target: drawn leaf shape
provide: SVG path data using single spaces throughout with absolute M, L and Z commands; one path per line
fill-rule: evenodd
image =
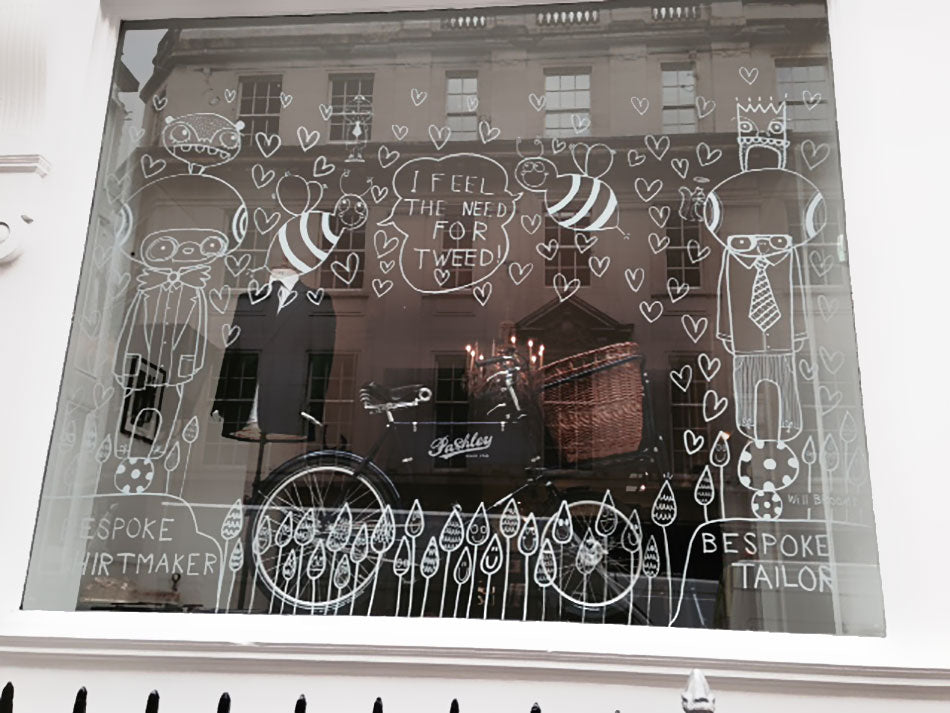
M 405 524 L 405 528 L 406 534 L 413 538 L 415 538 L 422 534 L 424 527 L 424 513 L 418 499 L 415 499 L 409 511 Z
M 107 435 L 101 442 L 95 456 L 97 462 L 102 465 L 112 456 L 112 444 L 111 435 Z
M 694 499 L 699 505 L 704 507 L 709 505 L 714 500 L 715 494 L 715 490 L 709 466 L 705 466 L 703 471 L 694 488 Z
M 281 572 L 282 577 L 286 580 L 290 580 L 296 575 L 297 569 L 297 553 L 293 549 L 285 560 Z
M 518 549 L 521 554 L 527 557 L 533 556 L 538 550 L 540 542 L 539 530 L 536 518 L 533 512 L 527 516 L 523 530 L 518 540 Z
M 440 556 L 436 539 L 433 535 L 429 540 L 421 559 L 420 566 L 420 572 L 425 579 L 429 579 L 436 574 L 440 565 Z
M 660 559 L 658 547 L 654 536 L 651 535 L 648 540 L 643 562 L 643 573 L 650 579 L 657 577 L 660 571 Z
M 676 519 L 677 513 L 677 507 L 673 491 L 669 480 L 664 480 L 663 484 L 652 506 L 651 515 L 653 523 L 661 527 L 668 527 Z
M 331 552 L 335 553 L 340 551 L 345 548 L 351 536 L 353 523 L 351 510 L 348 503 L 344 503 L 337 515 L 329 531 L 327 539 L 327 549 Z
M 369 535 L 367 523 L 362 523 L 358 530 L 351 547 L 350 557 L 354 563 L 359 564 L 367 558 L 369 549 Z
M 400 542 L 393 562 L 393 570 L 396 575 L 401 578 L 407 574 L 412 566 L 411 549 L 410 543 L 408 537 L 404 535 L 400 538 Z
M 484 502 L 481 502 L 469 522 L 466 533 L 466 540 L 468 544 L 476 547 L 482 545 L 489 540 L 490 532 L 490 526 Z
M 457 561 L 453 573 L 453 578 L 457 585 L 461 585 L 467 582 L 472 575 L 472 557 L 469 548 L 465 547 Z
M 305 546 L 311 544 L 315 538 L 317 533 L 316 512 L 315 508 L 309 508 L 296 527 L 293 538 L 295 543 L 300 546 Z
M 593 533 L 589 527 L 577 551 L 575 558 L 575 568 L 585 577 L 592 573 L 603 557 L 603 549 L 601 545 L 595 537 Z
M 817 460 L 817 451 L 813 436 L 810 434 L 802 450 L 802 461 L 808 465 L 813 465 Z
M 554 525 L 551 532 L 552 539 L 557 544 L 562 546 L 568 544 L 572 540 L 574 535 L 573 524 L 569 507 L 566 500 L 562 500 L 561 504 L 554 517 Z
M 850 411 L 847 411 L 843 417 L 839 430 L 839 435 L 844 443 L 849 444 L 855 440 L 857 436 L 857 430 L 855 421 Z
M 292 540 L 294 528 L 293 525 L 294 521 L 292 512 L 288 512 L 285 516 L 278 528 L 275 538 L 275 543 L 281 548 L 286 546 Z
M 641 524 L 637 508 L 633 508 L 630 519 L 623 531 L 621 537 L 621 546 L 628 552 L 632 554 L 640 551 L 642 544 L 642 531 Z
M 333 577 L 333 582 L 337 589 L 343 589 L 348 586 L 352 576 L 352 569 L 349 558 L 345 556 L 337 562 Z
M 166 457 L 163 464 L 165 470 L 170 473 L 177 469 L 181 462 L 181 454 L 180 443 L 176 441 Z
M 325 546 L 323 540 L 318 540 L 307 562 L 306 574 L 309 579 L 314 580 L 318 579 L 324 574 L 327 564 L 327 556 Z
M 237 499 L 228 511 L 222 523 L 221 530 L 221 535 L 225 541 L 229 541 L 239 535 L 243 526 L 243 506 L 241 500 Z
M 595 530 L 598 535 L 604 538 L 610 537 L 616 529 L 618 524 L 617 510 L 612 496 L 610 490 L 606 490 L 595 521 Z
M 724 467 L 728 465 L 731 459 L 731 455 L 728 443 L 729 437 L 725 432 L 719 431 L 710 452 L 710 463 L 717 467 Z
M 557 560 L 550 540 L 545 539 L 540 551 L 540 555 L 537 559 L 534 571 L 534 578 L 536 583 L 543 588 L 550 586 L 556 581 L 557 575 Z
M 98 433 L 93 423 L 91 428 L 87 429 L 83 437 L 82 448 L 83 451 L 89 451 L 96 447 L 96 443 L 98 439 Z
M 498 533 L 494 533 L 487 547 L 482 554 L 480 561 L 480 567 L 482 572 L 489 576 L 493 575 L 499 571 L 504 561 L 504 554 Z
M 375 524 L 371 535 L 370 544 L 373 551 L 377 554 L 382 554 L 386 552 L 391 548 L 395 541 L 395 522 L 391 506 L 387 504 L 384 508 L 382 514 Z
M 829 471 L 833 471 L 837 469 L 840 463 L 840 453 L 833 436 L 830 432 L 826 437 L 823 443 L 823 447 L 821 455 L 821 461 L 824 468 Z
M 187 423 L 182 432 L 182 437 L 184 441 L 190 445 L 194 443 L 197 439 L 199 434 L 199 422 L 197 416 L 193 416 Z
M 462 545 L 464 537 L 464 527 L 459 508 L 454 506 L 440 532 L 438 542 L 443 551 L 450 553 L 455 551 Z
M 258 525 L 254 540 L 252 544 L 252 552 L 256 555 L 260 555 L 267 551 L 271 546 L 273 541 L 273 530 L 270 517 L 265 517 Z
M 238 540 L 229 557 L 228 564 L 228 569 L 233 573 L 239 572 L 242 567 L 244 562 L 244 551 L 242 542 Z
M 500 518 L 499 524 L 499 528 L 503 537 L 510 539 L 517 534 L 521 524 L 521 520 L 516 501 L 510 497 Z

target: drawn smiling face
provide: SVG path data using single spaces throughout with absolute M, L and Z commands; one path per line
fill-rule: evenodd
M 177 117 L 167 117 L 165 126 L 162 133 L 163 144 L 170 155 L 182 161 L 188 165 L 190 173 L 201 173 L 206 168 L 225 164 L 237 156 L 241 145 L 240 131 L 244 125 L 242 121 L 234 122 L 220 115 L 211 113 L 195 113 Z
M 543 191 L 550 178 L 557 175 L 556 167 L 550 160 L 539 157 L 521 159 L 515 169 L 515 178 L 520 185 L 531 192 Z

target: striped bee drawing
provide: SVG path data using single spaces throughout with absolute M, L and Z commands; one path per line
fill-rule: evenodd
M 536 156 L 524 156 L 518 151 L 522 157 L 514 169 L 515 180 L 528 191 L 543 194 L 546 212 L 550 218 L 563 227 L 571 230 L 592 232 L 614 230 L 627 237 L 619 224 L 619 205 L 615 192 L 602 178 L 612 168 L 615 151 L 604 144 L 589 145 L 581 143 L 570 145 L 571 153 L 577 172 L 561 173 L 553 161 L 543 156 L 544 146 L 537 138 L 534 143 L 540 147 L 540 153 Z

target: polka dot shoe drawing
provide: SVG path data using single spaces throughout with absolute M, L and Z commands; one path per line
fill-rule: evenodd
M 739 455 L 738 470 L 738 477 L 741 484 L 750 490 L 776 492 L 793 484 L 799 475 L 800 465 L 798 457 L 785 442 L 753 440 L 748 442 Z
M 134 457 L 121 461 L 116 468 L 114 482 L 117 490 L 121 493 L 125 494 L 142 493 L 148 490 L 154 478 L 154 465 L 150 457 Z
M 781 496 L 777 493 L 771 490 L 760 490 L 755 493 L 752 498 L 752 510 L 755 517 L 762 520 L 774 520 L 781 517 L 783 509 L 783 502 Z

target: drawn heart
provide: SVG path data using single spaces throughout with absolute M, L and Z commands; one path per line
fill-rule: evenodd
M 805 162 L 808 166 L 810 170 L 814 170 L 830 156 L 830 149 L 828 145 L 823 143 L 816 145 L 812 139 L 807 139 L 800 145 L 800 152 Z
M 597 236 L 594 235 L 588 236 L 582 233 L 575 233 L 574 239 L 575 241 L 575 245 L 580 253 L 586 253 L 598 240 Z
M 535 214 L 531 215 L 521 215 L 521 223 L 524 230 L 529 234 L 534 234 L 540 227 L 542 223 L 542 218 L 540 214 Z
M 739 70 L 739 75 L 745 82 L 751 86 L 757 79 L 759 75 L 759 69 L 754 67 L 750 69 L 749 67 L 741 66 Z
M 705 353 L 701 353 L 698 358 L 698 365 L 704 377 L 707 382 L 712 381 L 719 371 L 721 367 L 721 360 L 717 357 L 711 357 Z
M 391 127 L 392 132 L 397 141 L 402 141 L 406 136 L 408 132 L 408 126 L 402 125 L 393 124 Z
M 551 143 L 552 145 L 552 153 L 556 155 L 562 151 L 566 148 L 566 143 L 563 139 L 557 138 L 553 138 Z
M 689 169 L 689 161 L 685 158 L 675 158 L 671 160 L 671 166 L 676 174 L 680 176 L 680 178 L 685 180 Z
M 575 294 L 581 286 L 580 280 L 576 277 L 568 281 L 566 277 L 561 273 L 556 273 L 553 282 L 554 289 L 560 301 L 563 302 Z
M 701 247 L 698 239 L 692 238 L 687 243 L 687 254 L 690 261 L 694 264 L 700 263 L 711 254 L 711 248 L 707 246 L 705 247 Z
M 425 101 L 429 94 L 425 91 L 417 88 L 412 88 L 410 93 L 410 97 L 412 102 L 414 106 L 418 107 Z
M 643 283 L 645 276 L 645 270 L 641 267 L 634 269 L 627 268 L 624 273 L 625 278 L 629 288 L 634 292 L 638 292 Z
M 167 104 L 167 96 L 159 96 L 157 95 L 152 97 L 152 105 L 156 111 L 162 111 Z
M 813 380 L 815 374 L 815 370 L 814 365 L 810 363 L 804 359 L 799 360 L 799 370 L 803 378 L 809 381 Z
M 686 450 L 689 455 L 693 455 L 702 449 L 705 439 L 703 435 L 694 433 L 691 429 L 686 429 L 683 434 L 684 445 Z
M 386 169 L 399 159 L 400 155 L 399 151 L 392 150 L 388 149 L 385 145 L 381 145 L 378 151 L 378 159 L 381 167 Z
M 166 161 L 163 159 L 153 159 L 147 154 L 143 154 L 140 161 L 141 169 L 145 179 L 149 179 L 164 170 L 166 166 Z
M 824 321 L 828 321 L 835 316 L 838 308 L 838 303 L 836 299 L 828 299 L 826 295 L 822 294 L 818 298 L 817 303 L 822 317 Z
M 392 271 L 395 266 L 395 260 L 390 260 L 386 261 L 380 261 L 379 266 L 383 274 L 387 274 Z
M 261 189 L 267 186 L 275 177 L 275 171 L 271 169 L 265 170 L 261 164 L 253 164 L 251 172 L 252 176 L 252 180 L 256 188 Z
M 428 134 L 436 150 L 440 150 L 445 146 L 451 135 L 451 129 L 447 126 L 438 127 L 434 125 L 430 125 L 428 129 Z
M 322 287 L 315 290 L 307 290 L 306 295 L 307 299 L 315 306 L 319 306 L 321 303 L 325 295 L 325 291 Z
M 833 375 L 838 373 L 842 366 L 844 361 L 844 356 L 842 352 L 838 351 L 831 352 L 825 346 L 819 346 L 819 355 L 823 364 L 829 373 Z
M 508 268 L 508 272 L 511 279 L 515 285 L 519 285 L 529 276 L 533 269 L 534 264 L 530 263 L 523 265 L 517 262 L 512 262 Z
M 231 288 L 227 285 L 223 285 L 216 289 L 212 289 L 209 293 L 209 301 L 214 310 L 221 314 L 226 312 L 231 296 Z
M 327 160 L 325 156 L 321 155 L 314 160 L 312 173 L 315 178 L 319 178 L 327 176 L 333 173 L 335 169 L 335 165 Z
M 663 182 L 658 178 L 650 182 L 639 176 L 635 181 L 635 190 L 642 201 L 648 203 L 653 200 L 663 187 Z
M 373 200 L 377 205 L 385 199 L 389 191 L 388 187 L 372 184 L 370 188 L 370 193 Z
M 690 338 L 693 343 L 697 343 L 705 333 L 708 326 L 708 319 L 704 317 L 695 318 L 688 314 L 681 315 L 681 323 L 687 336 Z
M 261 154 L 266 158 L 271 157 L 281 147 L 281 137 L 277 134 L 268 134 L 262 131 L 254 133 L 255 142 Z
M 285 92 L 281 92 L 279 96 L 280 102 L 283 108 L 287 108 L 291 104 L 293 100 L 293 96 Z
M 319 104 L 319 110 L 320 114 L 324 121 L 329 121 L 333 113 L 333 109 L 331 105 L 323 104 Z
M 433 275 L 436 282 L 441 288 L 447 283 L 451 276 L 451 274 L 448 270 L 441 268 L 435 268 L 433 271 Z
M 670 138 L 664 135 L 658 138 L 651 134 L 644 137 L 645 144 L 650 152 L 658 161 L 662 160 L 669 149 L 670 145 Z
M 652 323 L 659 319 L 663 312 L 663 306 L 661 302 L 657 300 L 649 302 L 645 301 L 641 301 L 639 305 L 639 309 L 644 318 L 650 323 Z
M 819 278 L 824 276 L 832 269 L 834 261 L 832 255 L 824 255 L 820 252 L 816 251 L 812 251 L 809 255 L 809 261 L 813 270 Z
M 280 211 L 275 211 L 269 214 L 263 207 L 256 207 L 254 214 L 254 222 L 259 233 L 265 234 L 275 228 L 280 218 Z
M 836 391 L 832 392 L 826 385 L 819 385 L 819 398 L 821 414 L 826 415 L 836 408 L 840 404 L 842 397 L 841 391 Z
M 597 278 L 601 278 L 609 267 L 610 263 L 610 256 L 605 256 L 601 257 L 591 256 L 588 260 L 588 264 L 591 271 Z
M 695 103 L 697 111 L 698 118 L 704 118 L 713 112 L 716 107 L 716 102 L 713 100 L 709 100 L 700 95 L 696 97 Z
M 144 128 L 139 127 L 129 126 L 128 133 L 133 143 L 138 144 L 143 137 L 145 133 Z
M 130 273 L 126 272 L 121 274 L 113 287 L 113 292 L 114 298 L 121 296 L 125 291 L 129 284 L 131 279 Z
M 224 343 L 226 347 L 231 346 L 239 337 L 241 330 L 239 325 L 224 324 L 221 328 L 221 332 Z
M 232 255 L 227 255 L 225 258 L 225 265 L 227 269 L 234 277 L 238 277 L 249 265 L 251 258 L 250 254 L 245 254 L 239 257 Z
M 635 111 L 642 116 L 648 111 L 650 102 L 647 98 L 632 96 L 630 102 Z
M 547 261 L 552 260 L 555 256 L 559 247 L 556 239 L 553 238 L 545 243 L 540 243 L 536 245 L 536 251 Z
M 477 302 L 483 307 L 487 304 L 492 294 L 493 288 L 492 283 L 486 282 L 473 288 L 472 293 Z
M 809 111 L 810 111 L 820 104 L 822 97 L 821 92 L 813 93 L 805 88 L 802 93 L 803 102 L 807 107 Z
M 298 126 L 297 133 L 298 141 L 303 151 L 305 152 L 311 149 L 317 144 L 321 136 L 320 131 L 316 130 L 311 131 L 303 126 Z
M 693 374 L 691 365 L 687 364 L 682 366 L 680 370 L 670 370 L 670 378 L 675 386 L 685 393 L 688 389 L 692 379 L 692 374 Z
M 236 90 L 228 88 L 230 89 L 225 89 L 224 94 L 225 99 L 227 103 L 233 103 L 236 97 Z
M 696 150 L 697 159 L 701 167 L 706 167 L 717 161 L 722 157 L 723 153 L 721 149 L 713 149 L 705 142 L 701 142 L 697 145 Z
M 278 297 L 280 308 L 284 308 L 290 305 L 298 297 L 298 293 L 293 290 L 288 290 L 282 283 L 278 288 Z
M 575 134 L 581 134 L 590 129 L 591 121 L 589 116 L 583 116 L 574 114 L 571 118 L 572 124 Z
M 106 403 L 110 399 L 114 392 L 114 388 L 101 383 L 96 383 L 93 388 L 93 400 L 95 409 L 99 408 Z
M 399 241 L 398 237 L 389 237 L 384 230 L 379 229 L 374 235 L 374 244 L 378 258 L 383 258 L 398 247 Z
M 536 112 L 540 112 L 545 109 L 546 105 L 546 95 L 539 96 L 535 93 L 531 93 L 528 98 L 529 102 L 532 107 Z
M 123 196 L 127 185 L 124 178 L 119 178 L 114 175 L 109 175 L 105 181 L 106 192 L 110 202 L 115 203 L 119 201 Z
M 335 276 L 347 285 L 351 285 L 358 272 L 360 263 L 360 258 L 357 253 L 352 252 L 347 255 L 345 263 L 338 260 L 333 262 L 331 266 L 331 270 Z
M 477 96 L 468 96 L 466 102 L 467 106 L 470 112 L 475 112 L 479 105 L 479 100 Z
M 649 211 L 648 211 L 651 218 L 656 225 L 661 228 L 664 228 L 670 216 L 670 206 L 665 205 L 661 207 L 655 206 L 650 206 Z
M 670 238 L 666 235 L 661 236 L 656 233 L 651 233 L 648 238 L 651 249 L 654 254 L 658 254 L 664 250 L 670 243 Z
M 492 127 L 486 120 L 481 120 L 478 125 L 478 131 L 480 139 L 483 144 L 486 144 L 500 136 L 501 130 L 496 127 Z
M 375 277 L 372 281 L 372 287 L 377 297 L 381 298 L 391 290 L 394 284 L 393 281 L 388 279 L 384 280 Z
M 627 162 L 630 167 L 636 167 L 644 163 L 647 158 L 645 154 L 641 154 L 637 149 L 629 149 L 627 152 Z
M 703 415 L 704 419 L 707 423 L 712 421 L 722 415 L 728 405 L 728 399 L 725 397 L 720 397 L 715 390 L 710 389 L 705 392 L 703 400 Z
M 666 286 L 668 294 L 672 303 L 674 304 L 687 295 L 689 291 L 689 283 L 681 282 L 677 277 L 672 277 L 667 280 Z
M 247 295 L 251 305 L 256 305 L 269 297 L 272 291 L 273 283 L 267 281 L 263 286 L 259 284 L 257 280 L 252 278 L 248 283 L 247 289 L 248 289 Z

